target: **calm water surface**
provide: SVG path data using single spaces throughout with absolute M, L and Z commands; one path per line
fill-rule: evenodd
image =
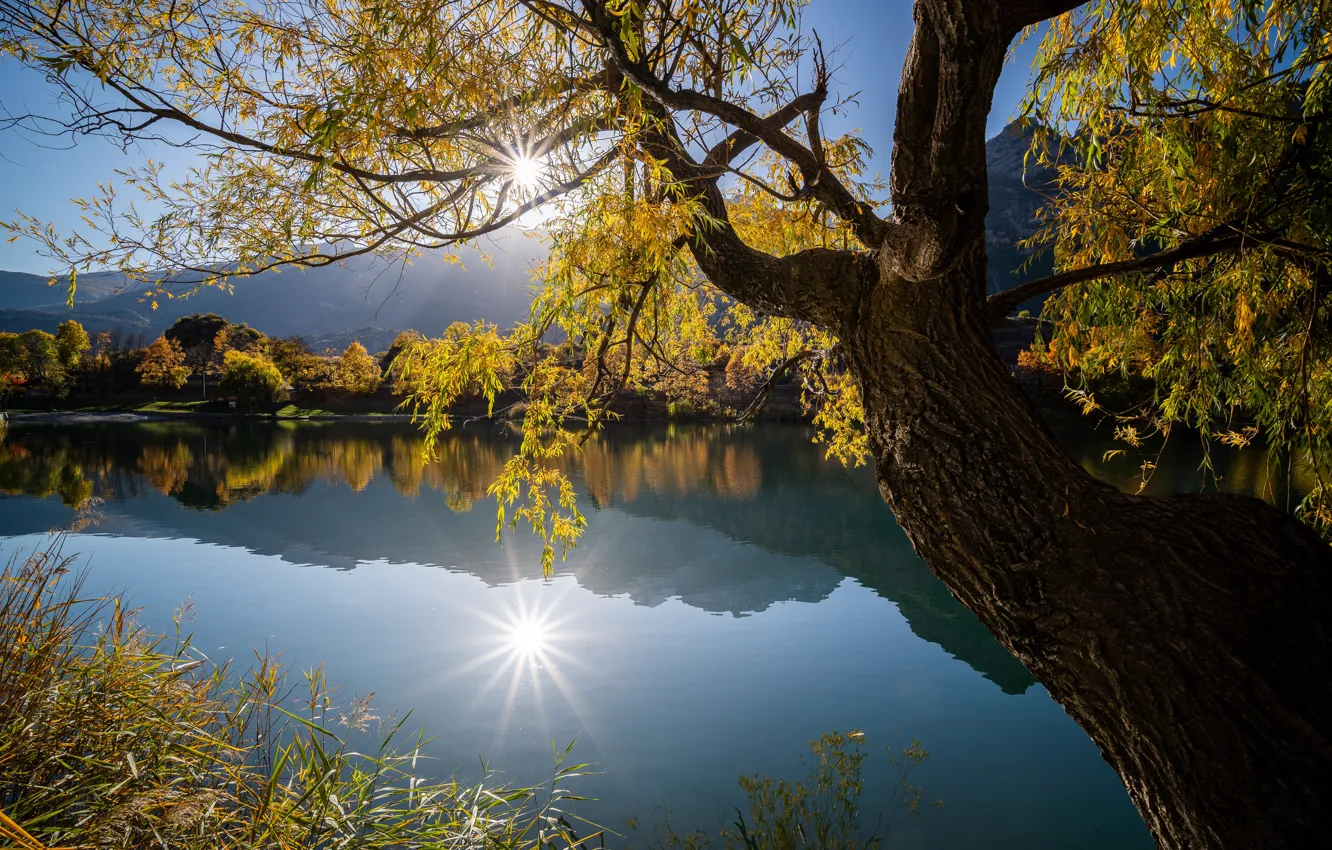
M 221 425 L 180 422 L 131 425 L 12 426 L 0 440 L 0 557 L 34 547 L 94 497 L 93 520 L 65 544 L 86 559 L 94 591 L 125 590 L 148 624 L 168 628 L 173 607 L 190 595 L 196 604 L 195 644 L 215 656 L 247 657 L 252 646 L 278 650 L 293 668 L 322 662 L 347 697 L 372 691 L 380 714 L 413 710 L 410 722 L 439 735 L 431 749 L 439 773 L 475 774 L 481 756 L 514 781 L 538 781 L 549 774 L 552 742 L 578 741 L 575 753 L 601 770 L 575 787 L 598 800 L 582 811 L 608 825 L 635 814 L 647 824 L 668 808 L 677 827 L 717 828 L 743 800 L 735 780 L 742 772 L 799 777 L 805 743 L 823 730 L 862 728 L 872 747 L 866 805 L 874 811 L 892 788 L 881 747 L 918 738 L 931 755 L 913 779 L 948 809 L 922 821 L 900 812 L 890 823 L 895 847 L 1062 848 L 1149 848 L 1152 843 L 1115 775 L 1083 733 L 917 559 L 875 490 L 871 473 L 824 461 L 806 429 L 793 427 L 617 429 L 591 444 L 574 470 L 590 525 L 581 545 L 543 582 L 534 541 L 520 534 L 494 543 L 494 506 L 484 491 L 516 444 L 503 430 L 468 431 L 447 439 L 436 463 L 420 464 L 420 437 L 410 426 L 382 424 Z M 1085 443 L 1089 467 L 1126 486 L 1138 465 L 1131 457 L 1103 463 L 1099 444 Z M 1154 478 L 1154 488 L 1184 488 L 1197 481 L 1192 462 L 1182 461 Z M 1240 489 L 1257 489 L 1262 470 L 1237 464 L 1229 481 Z

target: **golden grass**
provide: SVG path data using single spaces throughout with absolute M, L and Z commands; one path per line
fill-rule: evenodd
M 181 630 L 189 609 L 177 611 L 175 634 L 156 634 L 136 623 L 118 599 L 89 599 L 58 537 L 46 550 L 10 560 L 0 571 L 0 839 L 21 850 L 50 850 L 57 847 L 141 848 L 531 848 L 588 846 L 563 807 L 576 798 L 565 787 L 585 766 L 566 763 L 569 749 L 557 753 L 551 782 L 532 788 L 499 786 L 488 773 L 479 785 L 422 778 L 424 735 L 415 735 L 402 750 L 395 746 L 406 720 L 380 725 L 378 743 L 363 753 L 348 744 L 352 731 L 363 741 L 377 720 L 367 700 L 354 701 L 339 709 L 320 669 L 306 671 L 299 687 L 288 686 L 285 670 L 273 659 L 259 655 L 251 668 L 239 673 L 200 655 Z

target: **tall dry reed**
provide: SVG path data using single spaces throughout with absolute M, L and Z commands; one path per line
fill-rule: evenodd
M 239 672 L 199 654 L 181 628 L 191 615 L 187 606 L 177 611 L 174 634 L 158 634 L 137 623 L 118 598 L 88 598 L 73 558 L 63 555 L 59 536 L 43 550 L 10 559 L 0 571 L 0 840 L 28 850 L 44 847 L 160 848 L 562 848 L 600 843 L 599 830 L 575 821 L 565 807 L 576 798 L 566 787 L 585 767 L 568 763 L 569 749 L 555 753 L 552 781 L 534 788 L 499 785 L 488 771 L 478 784 L 423 779 L 423 734 L 402 740 L 405 720 L 380 725 L 377 743 L 361 752 L 350 741 L 371 740 L 376 718 L 367 700 L 354 700 L 339 710 L 321 669 L 310 670 L 294 685 L 276 660 L 260 655 L 249 669 Z

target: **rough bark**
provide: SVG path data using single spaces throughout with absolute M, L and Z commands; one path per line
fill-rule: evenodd
M 903 76 L 893 165 L 894 231 L 879 255 L 880 276 L 838 327 L 862 390 L 880 490 L 923 558 L 944 582 L 1046 686 L 1115 766 L 1159 845 L 1170 848 L 1302 848 L 1325 844 L 1332 834 L 1332 640 L 1332 553 L 1306 526 L 1257 500 L 1215 495 L 1153 498 L 1124 495 L 1095 480 L 1062 451 L 1025 400 L 989 341 L 984 301 L 986 184 L 983 125 L 1014 22 L 998 4 L 920 0 L 916 7 L 917 30 Z
M 1332 632 L 1326 618 L 1332 602 L 1332 560 L 1325 545 L 1304 526 L 1258 500 L 1200 495 L 1157 498 L 1124 495 L 1092 478 L 1062 451 L 1031 409 L 992 347 L 973 288 L 984 276 L 984 245 L 978 240 L 946 277 L 923 284 L 885 273 L 842 338 L 863 390 L 879 486 L 919 553 L 956 596 L 1025 664 L 1084 729 L 1119 773 L 1159 845 L 1172 848 L 1319 847 L 1332 832 L 1332 742 L 1326 721 L 1332 702 Z

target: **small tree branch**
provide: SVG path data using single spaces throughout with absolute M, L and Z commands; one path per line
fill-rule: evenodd
M 803 361 L 815 358 L 825 357 L 830 353 L 822 350 L 805 349 L 777 365 L 772 371 L 758 393 L 747 406 L 735 419 L 739 422 L 748 422 L 761 411 L 768 401 L 780 380 Z

